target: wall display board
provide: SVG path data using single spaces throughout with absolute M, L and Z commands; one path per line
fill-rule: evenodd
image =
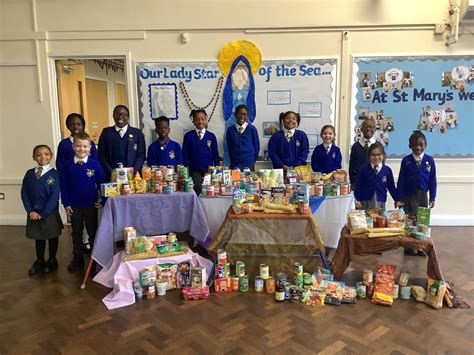
M 220 156 L 227 158 L 224 149 L 224 136 L 226 128 L 235 123 L 233 108 L 240 103 L 254 105 L 249 118 L 258 130 L 261 144 L 260 156 L 264 156 L 270 136 L 279 130 L 279 112 L 291 110 L 302 114 L 300 128 L 307 133 L 312 148 L 318 144 L 320 128 L 326 124 L 334 124 L 336 72 L 336 59 L 273 60 L 258 62 L 258 68 L 247 69 L 252 65 L 252 60 L 247 61 L 237 56 L 232 65 L 223 73 L 223 64 L 218 62 L 154 63 L 137 63 L 136 70 L 140 120 L 148 145 L 156 138 L 153 120 L 162 115 L 170 117 L 170 137 L 181 144 L 184 133 L 194 128 L 189 117 L 191 108 L 205 107 L 210 119 L 208 128 L 215 134 L 218 140 Z M 250 100 L 250 96 L 255 99 L 253 104 Z
M 376 123 L 375 139 L 384 145 L 388 157 L 397 158 L 409 154 L 408 139 L 414 130 L 420 130 L 426 135 L 428 144 L 427 152 L 435 157 L 458 158 L 474 157 L 474 145 L 472 137 L 474 133 L 474 56 L 437 56 L 433 57 L 382 57 L 358 58 L 354 61 L 352 118 L 353 142 L 360 137 L 360 125 L 364 118 L 373 118 Z

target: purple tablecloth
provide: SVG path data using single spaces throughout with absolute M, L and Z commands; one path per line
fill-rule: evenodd
M 123 227 L 134 226 L 138 235 L 154 235 L 172 232 L 189 232 L 192 237 L 204 245 L 209 232 L 206 217 L 202 205 L 194 192 L 178 192 L 170 195 L 142 194 L 112 197 L 108 199 L 104 207 L 97 232 L 92 256 L 101 266 L 106 267 L 111 263 L 114 253 L 115 241 L 123 240 Z

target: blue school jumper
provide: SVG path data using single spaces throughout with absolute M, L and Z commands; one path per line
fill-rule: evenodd
M 434 159 L 425 153 L 421 162 L 420 167 L 417 166 L 416 161 L 412 154 L 410 154 L 402 159 L 398 180 L 398 192 L 400 200 L 403 200 L 408 197 L 416 195 L 417 188 L 423 191 L 429 191 L 429 202 L 435 202 L 437 189 L 436 169 Z
M 306 134 L 300 130 L 296 130 L 288 143 L 284 131 L 281 130 L 271 136 L 268 145 L 268 153 L 275 169 L 281 168 L 285 165 L 293 167 L 304 165 L 306 165 L 307 158 L 309 153 L 309 143 Z
M 376 200 L 382 202 L 386 202 L 387 198 L 387 188 L 394 201 L 398 201 L 392 170 L 387 166 L 383 164 L 381 169 L 376 175 L 370 164 L 364 164 L 359 170 L 357 175 L 355 188 L 354 190 L 354 194 L 357 201 L 368 201 L 373 200 L 374 194 L 376 192 Z
M 107 179 L 109 179 L 112 171 L 114 169 L 118 166 L 118 163 L 123 163 L 123 167 L 133 167 L 134 172 L 140 171 L 144 162 L 146 150 L 144 137 L 142 131 L 129 125 L 122 138 L 113 125 L 103 129 L 99 139 L 99 146 L 98 150 L 99 160 Z
M 100 193 L 100 185 L 106 181 L 106 178 L 99 162 L 90 158 L 82 165 L 76 164 L 73 159 L 67 161 L 65 164 L 61 173 L 61 196 L 63 207 L 82 208 L 91 207 L 98 201 L 98 197 Z
M 339 148 L 333 144 L 332 144 L 330 149 L 328 153 L 326 152 L 324 144 L 319 144 L 314 150 L 311 159 L 311 166 L 313 171 L 316 172 L 328 173 L 342 168 L 342 156 Z
M 227 146 L 228 148 L 230 160 L 230 167 L 235 168 L 240 166 L 245 167 L 250 167 L 256 163 L 260 149 L 260 144 L 257 129 L 249 123 L 248 124 L 244 131 L 240 133 L 235 125 L 228 128 L 226 135 Z
M 46 172 L 38 179 L 35 173 L 35 168 L 27 171 L 22 182 L 21 193 L 21 198 L 25 209 L 27 213 L 26 230 L 26 237 L 30 239 L 43 240 L 54 239 L 61 235 L 61 231 L 63 226 L 59 212 L 60 179 L 58 173 L 55 169 L 51 169 Z M 30 220 L 29 213 L 35 211 L 41 216 L 41 220 Z
M 188 166 L 190 174 L 194 172 L 207 172 L 209 166 L 219 166 L 219 156 L 216 136 L 211 132 L 206 129 L 205 133 L 202 139 L 200 141 L 196 129 L 186 133 L 183 140 L 183 165 Z
M 354 184 L 356 181 L 356 177 L 359 170 L 363 165 L 369 162 L 368 154 L 368 150 L 363 147 L 360 142 L 357 142 L 352 145 L 351 149 L 349 165 L 349 176 L 351 184 Z
M 168 166 L 168 165 L 172 166 L 181 165 L 182 163 L 182 153 L 180 144 L 170 139 L 166 143 L 162 145 L 158 138 L 157 140 L 148 147 L 147 158 L 147 166 L 158 166 L 163 165 Z
M 66 161 L 72 159 L 75 155 L 73 148 L 73 144 L 69 137 L 60 141 L 57 149 L 56 156 L 56 169 L 60 172 Z M 91 158 L 98 161 L 99 160 L 97 150 L 94 142 L 91 139 L 91 148 L 89 156 Z

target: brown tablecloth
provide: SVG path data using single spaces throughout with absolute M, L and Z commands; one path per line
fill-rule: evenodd
M 410 248 L 418 250 L 422 250 L 427 254 L 428 258 L 427 273 L 428 277 L 435 279 L 444 279 L 438 260 L 433 240 L 420 240 L 410 237 L 399 237 L 369 238 L 366 234 L 356 235 L 351 235 L 348 228 L 345 226 L 341 232 L 341 237 L 336 251 L 331 261 L 331 265 L 336 279 L 340 279 L 351 262 L 355 255 L 364 256 L 389 251 L 401 247 Z
M 209 251 L 215 256 L 218 249 L 225 249 L 230 262 L 234 263 L 238 260 L 244 261 L 247 265 L 247 272 L 250 276 L 257 275 L 259 271 L 259 264 L 264 263 L 270 265 L 270 273 L 274 275 L 278 272 L 284 272 L 289 275 L 293 275 L 293 264 L 297 262 L 302 263 L 307 270 L 314 271 L 319 261 L 313 257 L 318 250 L 324 251 L 324 245 L 319 228 L 312 215 L 290 214 L 277 214 L 253 213 L 236 215 L 230 206 L 223 223 L 217 232 L 209 246 Z

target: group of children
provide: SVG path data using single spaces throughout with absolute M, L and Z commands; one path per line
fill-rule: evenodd
M 98 223 L 98 210 L 104 202 L 100 197 L 100 183 L 110 181 L 112 171 L 120 163 L 140 171 L 145 159 L 145 139 L 140 129 L 129 126 L 129 112 L 127 106 L 119 105 L 113 110 L 114 126 L 105 128 L 100 135 L 98 149 L 85 131 L 85 120 L 80 114 L 74 113 L 67 116 L 66 125 L 72 135 L 61 141 L 57 149 L 56 170 L 49 165 L 54 155 L 47 145 L 38 145 L 33 150 L 33 160 L 37 163 L 36 167 L 27 171 L 23 180 L 21 195 L 27 215 L 26 237 L 36 240 L 36 259 L 29 271 L 30 275 L 55 271 L 58 267 L 56 256 L 59 236 L 63 227 L 58 208 L 59 194 L 72 226 L 73 259 L 68 266 L 68 272 L 83 269 L 84 263 L 82 236 L 84 225 L 89 235 L 89 242 L 93 246 Z M 416 214 L 418 206 L 434 207 L 436 192 L 436 170 L 433 158 L 425 154 L 426 138 L 419 130 L 410 135 L 409 145 L 413 153 L 402 159 L 397 190 L 391 169 L 384 164 L 385 156 L 384 147 L 373 139 L 375 124 L 373 120 L 367 118 L 361 125 L 363 137 L 351 147 L 349 174 L 358 208 L 385 208 L 388 189 L 397 206 L 403 206 L 407 213 Z M 158 139 L 148 147 L 147 161 L 149 165 L 184 165 L 188 167 L 198 195 L 201 191 L 202 179 L 209 166 L 219 165 L 220 161 L 216 136 L 207 129 L 208 117 L 205 109 L 192 110 L 190 117 L 196 129 L 184 134 L 183 146 L 169 138 L 170 126 L 168 117 L 162 116 L 154 120 Z M 285 172 L 298 166 L 306 165 L 310 145 L 305 132 L 297 129 L 301 119 L 298 113 L 289 111 L 280 114 L 281 130 L 272 135 L 268 144 L 268 153 L 274 168 L 282 168 Z M 226 136 L 231 168 L 253 169 L 260 150 L 260 145 L 257 130 L 248 120 L 248 109 L 244 104 L 235 108 L 236 124 L 227 129 Z M 335 127 L 325 124 L 320 133 L 323 142 L 314 149 L 311 159 L 312 171 L 329 173 L 342 167 L 342 155 L 335 143 Z M 45 240 L 49 240 L 49 259 L 45 261 Z

